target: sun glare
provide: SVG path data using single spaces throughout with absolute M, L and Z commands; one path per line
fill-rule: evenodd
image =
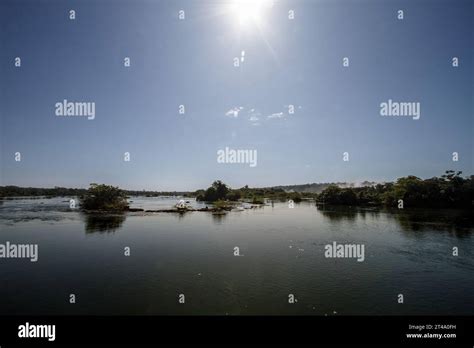
M 271 6 L 271 2 L 267 0 L 234 0 L 231 7 L 232 13 L 234 15 L 235 19 L 239 25 L 244 26 L 252 23 L 257 25 L 260 24 L 262 13 L 265 8 Z

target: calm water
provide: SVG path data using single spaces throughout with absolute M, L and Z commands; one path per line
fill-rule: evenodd
M 191 212 L 183 215 L 166 213 L 131 213 L 123 215 L 101 216 L 87 215 L 69 209 L 69 198 L 0 200 L 0 243 L 38 243 L 39 259 L 36 264 L 24 259 L 0 259 L 0 314 L 214 314 L 218 315 L 281 314 L 323 315 L 392 314 L 474 314 L 474 224 L 469 214 L 457 211 L 428 211 L 396 212 L 331 208 L 319 209 L 312 203 L 304 202 L 291 209 L 283 202 L 261 208 L 229 213 L 223 216 L 202 212 Z M 358 262 L 354 259 L 329 259 L 324 257 L 324 246 L 334 241 L 341 243 L 363 243 L 365 247 L 365 262 Z M 132 207 L 150 209 L 168 208 L 177 202 L 176 198 L 156 198 L 132 197 Z M 296 295 L 298 303 L 288 304 L 289 293 Z M 68 304 L 70 293 L 76 294 L 77 304 Z M 235 245 L 239 247 L 243 257 L 232 256 Z M 186 297 L 186 304 L 178 304 L 178 296 L 182 292 Z M 397 304 L 398 293 L 404 294 L 405 304 Z M 453 246 L 459 247 L 459 257 L 452 256 Z M 124 256 L 124 249 L 131 247 L 131 257 Z

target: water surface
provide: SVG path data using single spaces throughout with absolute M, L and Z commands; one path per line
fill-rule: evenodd
M 172 314 L 251 315 L 257 314 L 346 315 L 418 315 L 422 314 L 455 315 L 474 314 L 474 279 L 473 222 L 468 212 L 423 210 L 395 212 L 367 209 L 316 207 L 312 202 L 304 202 L 291 209 L 284 203 L 275 203 L 259 208 L 219 215 L 204 212 L 172 213 L 137 213 L 102 215 L 87 215 L 69 208 L 69 198 L 4 200 L 0 204 L 0 243 L 38 243 L 40 259 L 35 263 L 22 259 L 0 259 L 0 314 Z M 329 259 L 324 257 L 324 246 L 333 242 L 365 244 L 365 262 L 358 262 L 354 259 Z M 180 198 L 174 197 L 132 197 L 131 207 L 147 209 L 169 208 Z M 186 304 L 178 304 L 178 294 L 185 294 Z M 296 304 L 288 304 L 288 294 L 295 294 Z M 68 304 L 70 293 L 76 294 L 76 304 Z M 404 294 L 404 304 L 397 304 L 397 294 Z M 452 247 L 459 247 L 459 257 L 452 256 Z M 237 245 L 243 256 L 237 257 L 232 254 Z M 124 247 L 131 247 L 131 256 L 124 256 Z M 190 200 L 193 206 L 199 207 L 203 204 Z

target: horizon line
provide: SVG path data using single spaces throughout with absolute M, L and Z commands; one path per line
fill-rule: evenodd
M 252 189 L 261 189 L 291 186 L 318 185 L 345 184 L 350 184 L 355 185 L 364 183 L 377 184 L 383 184 L 395 182 L 398 178 L 394 180 L 382 181 L 363 180 L 361 181 L 354 181 L 350 182 L 346 181 L 328 182 L 316 182 L 300 184 L 281 184 L 277 185 L 267 186 L 254 187 L 249 185 L 245 185 L 240 187 L 234 188 L 230 185 L 227 184 L 220 179 L 215 179 L 208 185 L 211 186 L 213 181 L 220 181 L 227 185 L 230 189 L 239 189 L 247 186 Z M 200 188 L 192 190 L 178 190 L 174 189 L 170 190 L 162 189 L 163 190 L 137 189 L 132 189 L 122 188 L 118 185 L 111 184 L 104 184 L 106 185 L 114 186 L 119 188 L 124 191 L 131 191 L 154 192 L 176 192 L 183 193 L 194 192 L 200 190 L 204 190 L 207 188 Z M 89 187 L 72 187 L 56 186 L 52 187 L 34 186 L 21 186 L 8 184 L 6 185 L 0 185 L 0 188 L 9 187 L 27 188 L 38 189 L 52 189 L 59 188 L 81 190 L 87 190 Z M 406 175 L 399 178 L 414 176 L 420 178 L 421 180 L 425 180 L 437 177 L 439 176 L 432 176 L 428 178 L 422 178 L 415 175 Z M 468 178 L 474 174 L 467 174 L 469 175 L 460 175 L 463 177 Z M 462 172 L 463 171 L 453 170 L 453 172 Z M 98 184 L 103 184 L 105 183 L 95 183 Z M 448 171 L 447 169 L 443 175 Z M 89 186 L 92 184 L 94 183 L 90 183 Z

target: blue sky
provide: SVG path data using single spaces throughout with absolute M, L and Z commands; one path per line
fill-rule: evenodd
M 401 176 L 414 175 L 424 178 L 440 175 L 447 169 L 461 170 L 466 174 L 473 174 L 473 1 L 274 1 L 272 6 L 265 4 L 259 11 L 259 18 L 240 23 L 238 12 L 226 1 L 7 1 L 0 3 L 0 39 L 1 185 L 87 187 L 90 182 L 113 184 L 127 189 L 190 190 L 206 187 L 217 178 L 235 187 L 342 181 L 359 182 L 364 180 L 389 181 Z M 56 117 L 54 104 L 63 100 L 96 102 L 95 120 L 80 117 Z M 380 103 L 389 100 L 421 103 L 421 119 L 379 116 Z M 225 148 L 258 150 L 258 165 L 216 163 L 217 151 Z M 233 57 L 240 57 L 243 50 L 246 58 L 239 68 L 233 66 Z M 459 57 L 460 67 L 451 67 L 452 56 Z M 123 67 L 123 57 L 131 57 L 131 68 Z M 236 107 L 241 109 L 237 117 L 225 113 Z M 67 15 L 70 9 L 76 10 L 76 19 L 72 22 Z M 350 67 L 342 67 L 342 57 L 350 57 Z M 123 152 L 131 152 L 131 162 L 123 162 Z M 178 20 L 179 9 L 185 9 L 186 20 Z M 398 9 L 404 9 L 405 20 L 397 20 Z M 14 67 L 14 57 L 21 57 L 22 67 Z M 288 20 L 288 10 L 295 10 L 295 20 Z M 459 152 L 459 162 L 452 162 L 452 152 Z M 185 105 L 185 115 L 178 114 L 179 104 Z M 17 151 L 23 156 L 21 162 L 16 162 L 14 156 Z M 295 114 L 288 114 L 289 104 L 295 105 Z M 343 153 L 347 151 L 351 160 L 343 162 Z

